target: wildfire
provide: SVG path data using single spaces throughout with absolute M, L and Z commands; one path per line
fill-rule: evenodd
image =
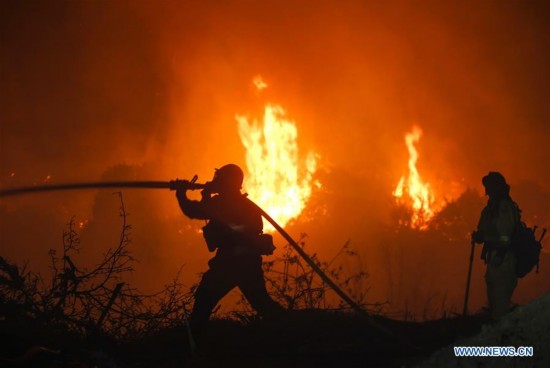
M 238 131 L 242 142 L 246 150 L 246 161 L 248 172 L 244 185 L 250 197 L 283 226 L 293 219 L 299 216 L 311 194 L 314 183 L 313 178 L 317 164 L 317 156 L 312 152 L 308 153 L 304 163 L 299 161 L 297 139 L 298 133 L 296 124 L 285 116 L 285 111 L 281 106 L 269 103 L 265 105 L 262 125 L 256 119 L 251 122 L 244 116 L 237 115 Z M 272 225 L 267 224 L 265 231 L 273 231 Z M 264 81 L 256 88 L 266 88 Z
M 422 130 L 418 127 L 414 125 L 412 132 L 405 134 L 405 141 L 408 149 L 409 155 L 408 167 L 409 171 L 408 176 L 402 176 L 399 182 L 393 193 L 399 203 L 405 203 L 411 205 L 413 212 L 411 220 L 411 227 L 423 230 L 427 228 L 429 222 L 440 208 L 435 202 L 435 198 L 429 184 L 423 182 L 416 167 L 416 163 L 418 159 L 418 153 L 413 143 L 418 142 L 422 134 Z

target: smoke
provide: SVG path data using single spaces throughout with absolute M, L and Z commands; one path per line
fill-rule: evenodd
M 512 195 L 520 199 L 525 216 L 536 216 L 541 226 L 549 221 L 547 204 L 536 199 L 548 195 L 550 171 L 542 169 L 550 157 L 546 142 L 550 129 L 548 49 L 550 29 L 545 17 L 549 10 L 547 2 L 418 2 L 240 1 L 15 2 L 5 1 L 0 6 L 0 186 L 5 187 L 43 182 L 49 174 L 52 182 L 96 180 L 117 174 L 122 179 L 164 180 L 198 174 L 201 181 L 210 179 L 214 168 L 231 161 L 244 167 L 245 152 L 238 136 L 235 114 L 258 114 L 266 100 L 279 103 L 298 126 L 301 152 L 313 150 L 320 154 L 322 191 L 311 200 L 310 215 L 290 226 L 291 231 L 309 233 L 308 245 L 328 257 L 349 238 L 363 251 L 366 264 L 373 270 L 384 263 L 374 246 L 381 242 L 380 227 L 392 225 L 392 191 L 406 169 L 408 155 L 402 136 L 416 123 L 423 129 L 418 170 L 442 197 L 451 184 L 481 190 L 480 179 L 489 171 L 501 171 L 512 185 Z M 73 215 L 90 222 L 82 237 L 95 253 L 116 241 L 118 202 L 110 193 L 85 192 L 3 200 L 1 211 L 1 254 L 31 258 L 31 264 L 59 242 L 62 225 Z M 140 262 L 134 277 L 148 287 L 168 282 L 180 263 L 187 263 L 188 276 L 205 269 L 207 256 L 197 232 L 201 225 L 183 218 L 171 193 L 124 192 L 134 231 L 133 242 Z M 260 73 L 270 86 L 260 97 L 251 92 L 251 78 Z M 380 275 L 371 273 L 373 290 Z M 34 229 L 22 236 L 18 226 Z

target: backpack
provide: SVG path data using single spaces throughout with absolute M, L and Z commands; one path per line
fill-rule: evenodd
M 514 235 L 511 246 L 512 251 L 515 253 L 517 261 L 516 266 L 516 275 L 518 278 L 522 278 L 530 272 L 536 265 L 538 274 L 539 259 L 542 246 L 541 243 L 546 232 L 545 228 L 539 240 L 536 239 L 535 234 L 537 226 L 530 228 L 523 222 L 520 221 Z

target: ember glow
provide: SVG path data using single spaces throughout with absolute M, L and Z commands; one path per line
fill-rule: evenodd
M 418 126 L 414 126 L 411 132 L 405 135 L 405 141 L 409 153 L 408 168 L 408 175 L 402 176 L 398 184 L 393 193 L 398 203 L 410 206 L 412 210 L 411 227 L 422 230 L 427 229 L 428 224 L 435 214 L 441 207 L 436 201 L 432 190 L 429 184 L 423 182 L 416 166 L 417 161 L 419 156 L 414 144 L 419 141 L 422 134 L 422 130 Z
M 248 172 L 244 185 L 251 199 L 253 200 L 283 226 L 293 219 L 299 216 L 311 194 L 314 182 L 312 177 L 316 170 L 317 158 L 313 151 L 307 154 L 305 161 L 300 161 L 297 140 L 298 133 L 296 124 L 285 116 L 285 111 L 281 106 L 273 104 L 266 104 L 264 111 L 263 122 L 259 123 L 254 119 L 251 123 L 247 117 L 237 115 L 238 131 L 242 142 L 246 149 L 246 161 Z M 272 231 L 275 230 L 269 224 L 264 231 Z
M 264 82 L 262 77 L 258 75 L 253 80 L 253 82 L 252 82 L 258 92 L 268 87 L 268 85 Z

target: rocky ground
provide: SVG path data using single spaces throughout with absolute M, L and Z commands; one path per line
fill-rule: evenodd
M 468 338 L 458 340 L 436 352 L 416 367 L 420 368 L 435 367 L 487 368 L 514 367 L 530 368 L 539 367 L 550 367 L 550 294 L 541 297 L 527 305 L 519 306 L 497 323 L 488 324 L 484 325 L 479 333 Z M 453 349 L 457 346 L 503 346 L 516 348 L 521 347 L 533 347 L 534 353 L 532 357 L 455 357 Z

